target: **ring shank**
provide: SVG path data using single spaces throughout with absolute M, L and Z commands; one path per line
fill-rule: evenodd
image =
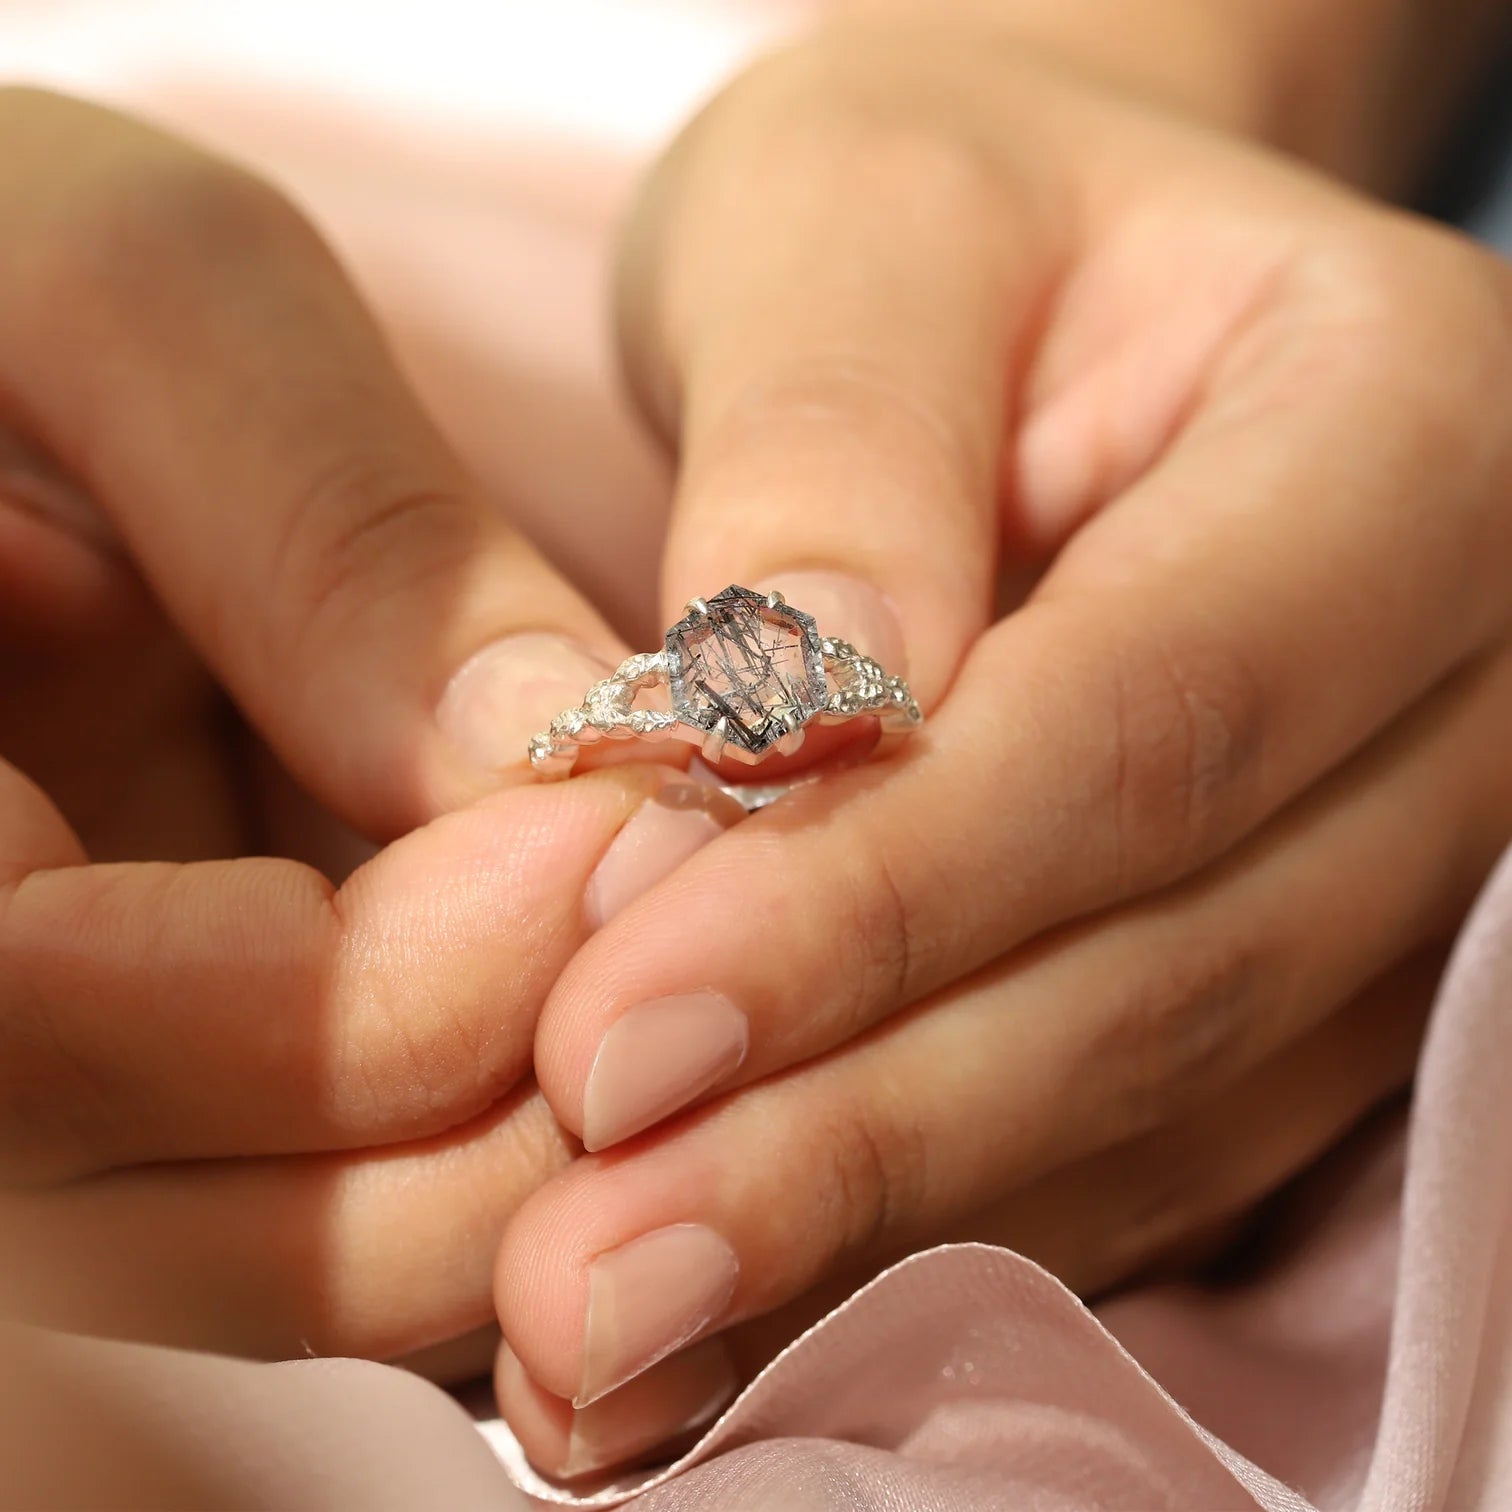
M 681 740 L 710 753 L 710 732 L 666 710 L 634 708 L 634 701 L 640 690 L 669 683 L 666 651 L 632 655 L 608 677 L 590 687 L 582 704 L 559 714 L 548 729 L 531 738 L 528 749 L 531 767 L 540 778 L 551 780 L 571 776 L 580 750 L 604 740 Z M 880 717 L 884 733 L 908 734 L 922 722 L 922 712 L 903 678 L 887 674 L 880 664 L 844 641 L 824 636 L 819 643 L 828 684 L 826 703 L 804 723 L 834 724 L 860 717 Z M 753 764 L 760 761 L 732 748 L 730 753 Z M 715 753 L 725 745 L 721 738 Z

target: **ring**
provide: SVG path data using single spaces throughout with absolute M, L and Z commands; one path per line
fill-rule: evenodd
M 548 729 L 530 739 L 528 751 L 531 767 L 543 778 L 570 776 L 580 748 L 605 739 L 681 740 L 697 746 L 710 765 L 725 756 L 753 766 L 773 754 L 789 755 L 802 747 L 808 723 L 832 724 L 863 716 L 880 717 L 884 733 L 909 733 L 923 721 L 919 706 L 903 678 L 888 675 L 878 663 L 845 641 L 821 635 L 812 616 L 790 605 L 778 591 L 763 595 L 734 584 L 710 598 L 690 600 L 685 617 L 667 631 L 663 651 L 630 656 L 612 675 L 589 688 L 582 704 L 559 714 Z M 663 685 L 670 691 L 670 710 L 633 707 L 640 691 Z

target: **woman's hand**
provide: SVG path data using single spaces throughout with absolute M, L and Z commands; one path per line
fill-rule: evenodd
M 649 1448 L 729 1389 L 733 1369 L 718 1342 L 666 1356 L 728 1328 L 742 1371 L 832 1283 L 938 1238 L 988 1237 L 1048 1258 L 1074 1285 L 1104 1286 L 1242 1209 L 1298 1169 L 1409 1075 L 1433 961 L 1512 829 L 1512 419 L 1512 274 L 1466 243 L 1038 56 L 991 27 L 945 23 L 833 29 L 748 74 L 694 123 L 651 181 L 625 256 L 624 336 L 638 390 L 681 447 L 682 473 L 666 561 L 665 608 L 730 582 L 776 588 L 892 668 L 903 660 L 931 720 L 896 759 L 828 776 L 722 837 L 594 936 L 550 992 L 536 1041 L 537 1077 L 558 1117 L 593 1150 L 532 1197 L 512 1221 L 498 1263 L 502 1406 L 542 1465 L 572 1475 Z M 1004 571 L 1028 565 L 1041 573 L 1022 609 L 994 618 Z
M 113 1333 L 283 1356 L 305 1350 L 390 1356 L 446 1340 L 491 1318 L 490 1269 L 504 1217 L 571 1149 L 527 1077 L 535 1012 L 557 973 L 600 916 L 721 828 L 718 810 L 668 806 L 688 787 L 654 767 L 487 796 L 523 767 L 526 738 L 622 653 L 612 634 L 484 500 L 420 411 L 336 263 L 296 211 L 251 177 L 140 125 L 77 103 L 18 89 L 0 98 L 0 776 L 0 1296 L 27 1316 Z M 339 886 L 310 866 L 256 854 L 320 856 L 278 765 L 373 841 L 396 840 Z M 225 706 L 226 688 L 277 762 Z

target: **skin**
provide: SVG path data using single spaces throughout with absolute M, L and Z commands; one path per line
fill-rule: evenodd
M 1238 60 L 1290 57 L 1281 30 L 1195 31 L 1147 66 L 1061 7 L 1026 8 L 1021 29 L 967 5 L 945 16 L 859 14 L 754 70 L 693 124 L 649 183 L 622 259 L 623 342 L 633 385 L 681 455 L 662 609 L 717 584 L 821 567 L 855 583 L 931 714 L 927 729 L 889 759 L 833 775 L 714 841 L 594 935 L 582 909 L 589 874 L 665 769 L 621 766 L 551 789 L 518 784 L 448 732 L 447 689 L 481 648 L 526 632 L 591 666 L 624 651 L 601 617 L 486 503 L 406 391 L 371 321 L 309 226 L 264 184 L 119 116 L 24 90 L 2 95 L 0 656 L 0 1264 L 16 1310 L 68 1326 L 257 1354 L 414 1355 L 441 1376 L 476 1365 L 497 1306 L 500 1404 L 540 1465 L 582 1473 L 657 1448 L 857 1281 L 903 1250 L 949 1237 L 1009 1242 L 1088 1291 L 1206 1246 L 1409 1077 L 1438 958 L 1512 824 L 1510 615 L 1508 274 L 1493 258 L 1240 141 L 1249 132 L 1384 183 L 1358 116 L 1281 108 Z M 578 1412 L 587 1266 L 622 1241 L 685 1220 L 714 1225 L 738 1251 L 742 1280 L 704 1338 Z M 716 985 L 751 1019 L 747 1061 L 698 1107 L 614 1150 L 581 1154 L 583 1083 L 606 1027 L 642 998 Z M 382 848 L 347 877 L 335 819 Z
M 507 1345 L 496 1374 L 503 1410 L 543 1468 L 575 1476 L 652 1449 L 681 1426 L 719 1347 L 737 1384 L 846 1288 L 900 1254 L 949 1237 L 1009 1243 L 1092 1292 L 1220 1231 L 1407 1079 L 1442 947 L 1511 831 L 1512 431 L 1500 399 L 1512 378 L 1512 277 L 1470 244 L 1192 120 L 1196 93 L 1160 104 L 1144 78 L 1113 88 L 1104 69 L 976 16 L 836 24 L 745 75 L 690 127 L 650 181 L 624 251 L 622 321 L 628 371 L 681 458 L 663 585 L 668 613 L 700 583 L 776 581 L 795 567 L 836 571 L 891 624 L 931 722 L 901 753 L 802 790 L 693 857 L 586 943 L 549 993 L 536 1038 L 536 1074 L 563 1124 L 583 1133 L 585 1085 L 606 1031 L 639 1002 L 713 989 L 748 1015 L 751 1044 L 740 1068 L 664 1123 L 578 1160 L 525 1202 L 505 1233 L 495 1284 Z M 596 1399 L 584 1371 L 590 1265 L 640 1236 L 679 1223 L 711 1227 L 739 1258 L 739 1279 L 695 1344 Z M 997 616 L 1006 572 L 1032 578 L 1023 606 Z
M 392 1357 L 449 1341 L 489 1323 L 492 1256 L 505 1216 L 574 1149 L 529 1081 L 532 1025 L 547 988 L 588 932 L 582 901 L 588 875 L 631 812 L 675 773 L 645 765 L 551 789 L 507 785 L 450 740 L 437 711 L 450 678 L 479 649 L 514 631 L 555 632 L 612 660 L 622 650 L 602 621 L 509 526 L 448 452 L 400 378 L 373 323 L 318 237 L 281 196 L 234 168 L 116 114 L 33 91 L 0 91 L 0 215 L 7 227 L 6 277 L 0 280 L 0 749 L 0 1289 L 23 1316 L 80 1328 L 278 1357 L 310 1351 Z M 442 1374 L 487 1363 L 487 1347 L 431 1360 Z

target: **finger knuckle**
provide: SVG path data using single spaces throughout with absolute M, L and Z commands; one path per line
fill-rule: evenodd
M 271 599 L 287 610 L 269 628 L 286 642 L 273 648 L 282 659 L 315 653 L 349 638 L 355 624 L 419 592 L 443 593 L 476 550 L 483 525 L 461 483 L 421 475 L 416 467 L 397 457 L 353 454 L 340 457 L 310 479 L 284 507 L 285 517 L 273 548 L 268 577 Z
M 4 1023 L 5 1052 L 0 1057 L 0 1184 L 28 1186 L 66 1179 L 96 1165 L 121 1097 L 108 1063 L 85 1052 L 66 1028 L 66 1014 L 60 1016 L 54 988 L 43 983 L 43 976 L 57 978 L 59 962 L 48 957 L 66 952 L 60 941 L 38 939 L 24 923 L 12 928 L 14 917 L 25 905 L 26 879 L 0 890 L 0 957 L 6 961 L 6 980 L 0 1010 Z M 87 982 L 80 980 L 78 990 L 87 991 Z
M 905 1101 L 875 1098 L 868 1106 L 832 1118 L 819 1133 L 824 1177 L 821 1187 L 829 1212 L 825 1230 L 833 1236 L 829 1265 L 840 1265 L 899 1242 L 916 1220 L 925 1198 L 928 1171 L 926 1145 L 922 1129 Z
M 404 930 L 391 919 L 374 920 L 337 893 L 332 905 L 338 939 L 326 985 L 337 1041 L 332 1062 L 340 1069 L 331 1094 L 339 1100 L 337 1123 L 351 1138 L 418 1138 L 452 1126 L 484 1110 L 518 1078 L 520 1038 L 515 1025 L 488 1011 L 496 984 L 462 980 L 446 970 L 446 951 L 437 956 L 435 943 L 407 945 Z M 422 952 L 430 959 L 430 970 L 416 971 L 413 965 Z
M 1114 685 L 1106 705 L 1112 718 L 1110 779 L 1119 886 L 1122 894 L 1182 875 L 1224 847 L 1256 786 L 1265 731 L 1264 708 L 1259 678 L 1238 652 L 1213 642 L 1175 641 L 1149 629 L 1138 639 L 1117 644 L 1107 662 Z
M 1256 1007 L 1262 981 L 1280 981 L 1278 973 L 1268 970 L 1263 949 L 1239 935 L 1216 935 L 1163 954 L 1149 952 L 1144 968 L 1110 996 L 1097 1020 L 1088 1049 L 1088 1064 L 1095 1083 L 1109 1089 L 1102 1106 L 1110 1137 L 1122 1139 L 1154 1127 L 1208 1096 L 1238 1073 L 1254 1055 L 1257 1038 Z
M 343 1005 L 339 1047 L 332 1060 L 342 1069 L 335 1120 L 342 1127 L 384 1136 L 423 1136 L 459 1099 L 454 1058 L 436 1054 L 435 1037 L 414 1022 L 414 1016 L 382 992 L 368 991 L 351 995 Z
M 834 979 L 844 983 L 847 996 L 843 1017 L 847 1032 L 858 1032 L 911 997 L 922 961 L 916 926 L 892 861 L 884 849 L 876 846 L 856 851 L 845 870 L 846 886 L 833 937 L 844 942 L 849 964 Z
M 417 1138 L 442 1130 L 487 1108 L 497 1089 L 488 1081 L 486 1046 L 474 1031 L 472 1020 L 454 1004 L 413 1000 L 413 996 L 369 990 L 347 1004 L 347 1043 L 337 1059 L 343 1069 L 341 1124 L 368 1137 Z

